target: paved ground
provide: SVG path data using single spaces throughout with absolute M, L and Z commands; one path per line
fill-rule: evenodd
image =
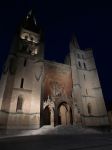
M 0 150 L 37 150 L 112 150 L 112 134 L 106 134 L 102 133 L 104 134 L 94 134 L 70 135 L 40 135 L 20 137 L 0 139 Z

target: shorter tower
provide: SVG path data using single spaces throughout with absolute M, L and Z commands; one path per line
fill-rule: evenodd
M 101 126 L 108 125 L 107 113 L 105 105 L 101 87 L 99 80 L 97 71 L 93 55 L 93 50 L 91 49 L 81 50 L 78 44 L 76 37 L 73 37 L 73 38 L 70 44 L 70 61 L 69 61 L 71 66 L 72 72 L 73 89 L 72 94 L 73 98 L 74 108 L 77 107 L 78 113 L 79 114 L 82 122 L 82 125 L 87 126 Z M 74 114 L 75 117 L 74 118 L 76 121 L 76 115 Z M 74 113 L 77 113 L 75 109 Z

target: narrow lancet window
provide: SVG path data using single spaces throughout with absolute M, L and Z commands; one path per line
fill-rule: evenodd
M 92 108 L 91 103 L 88 103 L 87 105 L 88 113 L 90 116 L 92 112 Z
M 87 69 L 86 66 L 85 62 L 84 64 L 83 62 L 84 68 L 85 69 Z
M 79 67 L 81 68 L 81 64 L 82 63 L 78 62 Z
M 88 95 L 88 90 L 86 88 L 86 95 Z
M 23 88 L 24 80 L 22 77 L 21 81 L 20 88 Z
M 22 96 L 18 96 L 17 103 L 16 112 L 21 111 L 22 111 L 23 101 L 23 97 Z
M 26 58 L 24 61 L 24 66 L 26 66 L 27 60 Z

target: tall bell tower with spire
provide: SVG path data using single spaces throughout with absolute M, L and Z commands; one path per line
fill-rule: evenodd
M 30 56 L 35 58 L 38 59 L 43 59 L 44 55 L 43 50 L 43 36 L 42 31 L 39 24 L 36 20 L 35 16 L 33 14 L 32 9 L 27 15 L 23 22 L 22 26 L 21 27 L 19 35 L 20 39 L 19 43 L 20 42 L 19 46 L 20 45 L 18 48 L 19 48 L 19 52 L 25 54 L 30 55 Z
M 41 82 L 43 74 L 43 65 L 42 61 L 44 57 L 44 51 L 43 36 L 42 31 L 39 24 L 38 23 L 35 18 L 32 11 L 30 11 L 27 15 L 22 24 L 19 31 L 16 35 L 11 48 L 9 55 L 5 64 L 1 80 L 0 87 L 0 120 L 0 127 L 3 128 L 8 129 L 15 128 L 24 129 L 37 128 L 40 126 L 40 122 L 41 90 Z

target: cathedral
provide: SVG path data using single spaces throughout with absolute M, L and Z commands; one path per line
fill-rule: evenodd
M 0 81 L 0 129 L 36 129 L 41 127 L 45 125 L 57 126 L 58 125 L 70 125 L 88 127 L 94 127 L 104 126 L 108 125 L 107 113 L 102 92 L 94 59 L 92 49 L 81 50 L 78 44 L 77 40 L 75 36 L 71 40 L 69 48 L 69 53 L 65 59 L 65 63 L 60 63 L 44 59 L 44 39 L 43 32 L 40 26 L 37 24 L 36 19 L 32 12 L 30 11 L 24 20 L 16 34 L 12 44 L 10 52 L 4 66 L 2 74 Z

